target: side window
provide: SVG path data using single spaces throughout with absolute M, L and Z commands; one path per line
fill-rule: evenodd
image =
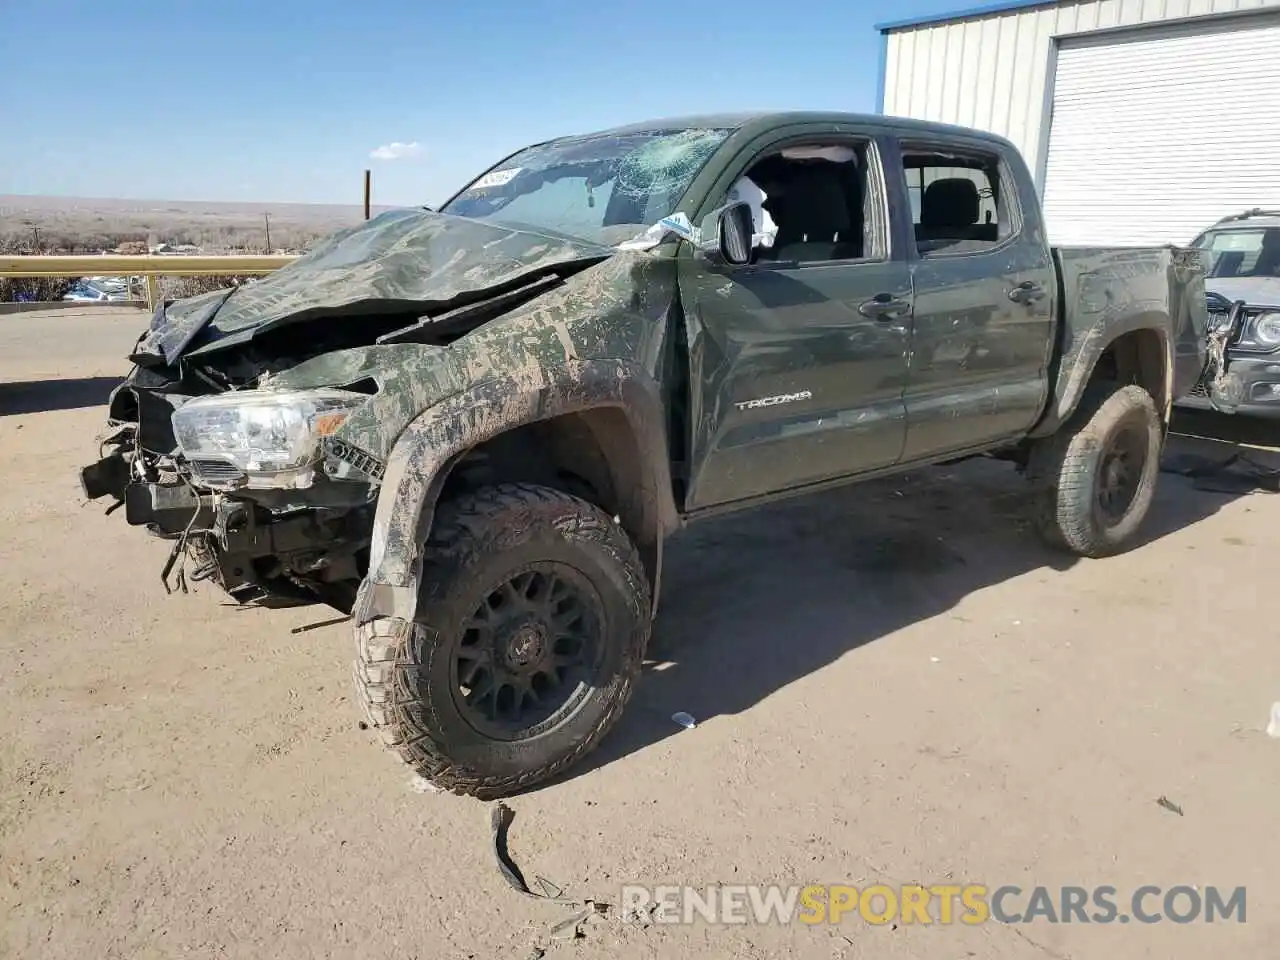
M 1010 202 L 1001 173 L 1001 160 L 995 153 L 925 149 L 903 145 L 903 162 L 917 245 L 920 254 L 929 257 L 978 252 L 994 247 L 1017 232 L 1016 205 Z
M 728 202 L 743 201 L 752 206 L 756 262 L 810 263 L 870 258 L 880 255 L 871 212 L 874 200 L 869 178 L 867 144 L 858 142 L 834 142 L 797 145 L 771 151 L 756 159 L 726 194 Z

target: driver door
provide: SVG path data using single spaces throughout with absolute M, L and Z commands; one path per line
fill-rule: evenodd
M 828 127 L 818 136 L 794 130 L 788 137 L 748 148 L 713 191 L 705 213 L 723 204 L 744 174 L 767 195 L 764 204 L 777 229 L 771 248 L 758 248 L 751 265 L 718 267 L 684 244 L 680 265 L 680 289 L 689 338 L 691 453 L 686 509 L 695 512 L 889 467 L 900 461 L 906 438 L 905 388 L 911 333 L 911 282 L 905 259 L 891 252 L 886 184 L 874 139 L 851 130 L 834 137 Z

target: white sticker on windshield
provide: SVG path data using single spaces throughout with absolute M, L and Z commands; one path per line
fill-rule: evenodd
M 619 249 L 634 250 L 649 250 L 661 243 L 669 233 L 695 243 L 699 242 L 699 230 L 692 225 L 685 213 L 678 212 L 663 218 L 633 238 L 617 245 Z
M 657 226 L 684 239 L 692 239 L 694 235 L 694 229 L 687 216 L 682 211 L 673 215 L 665 217 L 658 221 Z
M 521 172 L 522 168 L 517 167 L 500 170 L 491 171 L 478 179 L 471 185 L 470 190 L 482 189 L 505 186 Z

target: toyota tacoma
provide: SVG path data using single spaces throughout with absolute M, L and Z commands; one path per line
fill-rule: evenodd
M 260 282 L 159 305 L 129 356 L 133 368 L 111 396 L 99 460 L 80 474 L 86 496 L 123 504 L 125 520 L 173 543 L 164 580 L 210 580 L 241 604 L 327 603 L 349 614 L 355 642 L 354 685 L 368 725 L 415 771 L 444 789 L 487 798 L 510 794 L 565 771 L 594 747 L 618 719 L 639 675 L 659 595 L 664 541 L 687 522 L 797 494 L 974 455 L 1008 459 L 1028 477 L 1028 504 L 1051 543 L 1078 556 L 1103 557 L 1132 544 L 1150 507 L 1172 403 L 1194 385 L 1205 367 L 1207 313 L 1201 257 L 1192 248 L 1051 247 L 1029 169 L 1009 141 L 975 130 L 880 116 L 773 112 L 652 122 L 535 144 L 499 161 L 438 208 L 396 209 L 340 232 Z

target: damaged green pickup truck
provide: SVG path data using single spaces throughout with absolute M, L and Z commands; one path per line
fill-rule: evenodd
M 355 686 L 369 724 L 414 769 L 443 788 L 484 797 L 507 795 L 565 770 L 591 750 L 619 717 L 639 674 L 658 597 L 664 539 L 692 520 L 838 484 L 981 454 L 1011 460 L 1028 476 L 1028 503 L 1050 541 L 1079 555 L 1104 556 L 1130 544 L 1150 505 L 1172 403 L 1197 381 L 1205 364 L 1206 302 L 1199 256 L 1183 248 L 1050 248 L 1029 170 L 1008 141 L 971 130 L 882 117 L 796 113 L 660 121 L 534 145 L 505 159 L 435 210 L 396 210 L 328 238 L 309 254 L 257 283 L 162 305 L 129 356 L 135 367 L 111 396 L 104 458 L 81 472 L 86 496 L 123 502 L 126 520 L 174 543 L 166 578 L 210 579 L 242 604 L 324 602 L 350 613 L 355 636 Z

